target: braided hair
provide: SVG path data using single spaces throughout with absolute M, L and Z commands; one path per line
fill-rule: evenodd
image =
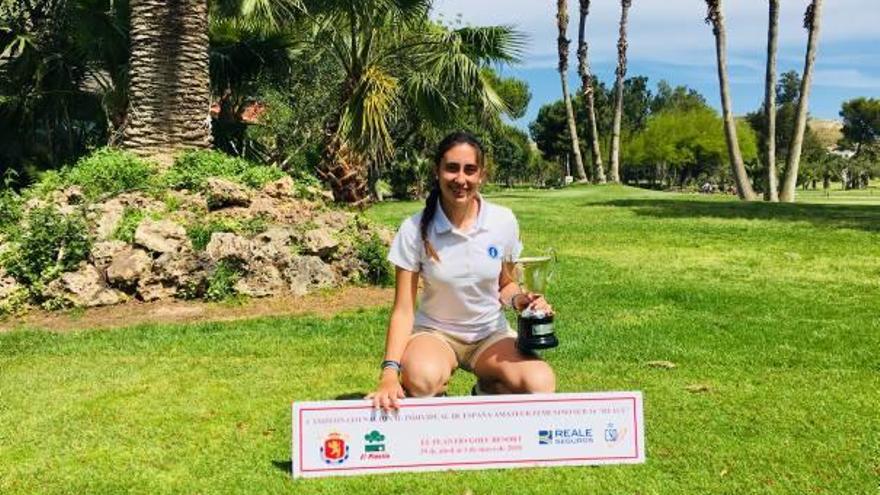
M 444 155 L 449 149 L 461 144 L 468 144 L 475 149 L 478 166 L 483 167 L 484 161 L 484 151 L 481 143 L 473 134 L 463 131 L 457 131 L 447 135 L 438 145 L 434 158 L 434 164 L 435 170 L 439 168 Z M 420 223 L 420 232 L 426 254 L 435 261 L 440 262 L 439 257 L 436 251 L 428 239 L 428 230 L 436 214 L 440 198 L 440 188 L 436 177 L 430 192 L 426 200 Z

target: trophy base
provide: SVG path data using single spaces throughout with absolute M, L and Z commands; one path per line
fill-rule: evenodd
M 524 353 L 528 353 L 533 351 L 557 347 L 559 342 L 554 332 L 552 315 L 539 318 L 533 317 L 525 317 L 521 315 L 517 317 L 517 337 L 515 345 L 517 349 Z

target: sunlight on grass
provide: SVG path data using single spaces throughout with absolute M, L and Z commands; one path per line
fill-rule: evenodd
M 517 212 L 527 250 L 554 246 L 560 257 L 559 273 L 548 295 L 558 310 L 559 348 L 545 355 L 557 372 L 561 391 L 636 390 L 644 391 L 648 461 L 645 465 L 433 473 L 301 481 L 289 479 L 289 401 L 334 399 L 365 393 L 375 385 L 388 308 L 342 314 L 328 320 L 312 317 L 258 319 L 244 322 L 156 326 L 60 334 L 19 331 L 0 336 L 0 493 L 194 493 L 526 493 L 875 493 L 880 459 L 880 249 L 880 206 L 854 194 L 845 202 L 786 205 L 744 204 L 727 198 L 667 194 L 612 186 L 578 187 L 553 192 L 511 191 L 490 196 Z M 372 219 L 393 226 L 422 206 L 418 203 L 387 203 L 367 212 Z M 451 393 L 466 394 L 474 378 L 458 372 L 451 383 Z M 674 362 L 674 370 L 646 366 L 657 359 Z

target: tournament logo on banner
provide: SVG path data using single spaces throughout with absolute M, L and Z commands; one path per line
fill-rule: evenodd
M 342 464 L 349 458 L 350 446 L 348 445 L 346 436 L 336 432 L 332 432 L 324 440 L 320 448 L 321 457 L 326 464 Z

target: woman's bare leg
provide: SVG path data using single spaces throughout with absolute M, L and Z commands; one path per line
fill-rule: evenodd
M 408 395 L 412 397 L 430 397 L 445 392 L 452 373 L 457 366 L 457 359 L 450 346 L 438 338 L 428 334 L 421 334 L 413 337 L 408 343 L 401 361 L 403 386 Z
M 486 392 L 495 394 L 512 393 L 551 393 L 555 391 L 555 376 L 552 369 L 546 362 L 535 356 L 528 356 L 523 354 L 515 348 L 515 339 L 511 337 L 498 341 L 480 354 L 474 366 L 474 372 L 478 378 L 482 389 Z

